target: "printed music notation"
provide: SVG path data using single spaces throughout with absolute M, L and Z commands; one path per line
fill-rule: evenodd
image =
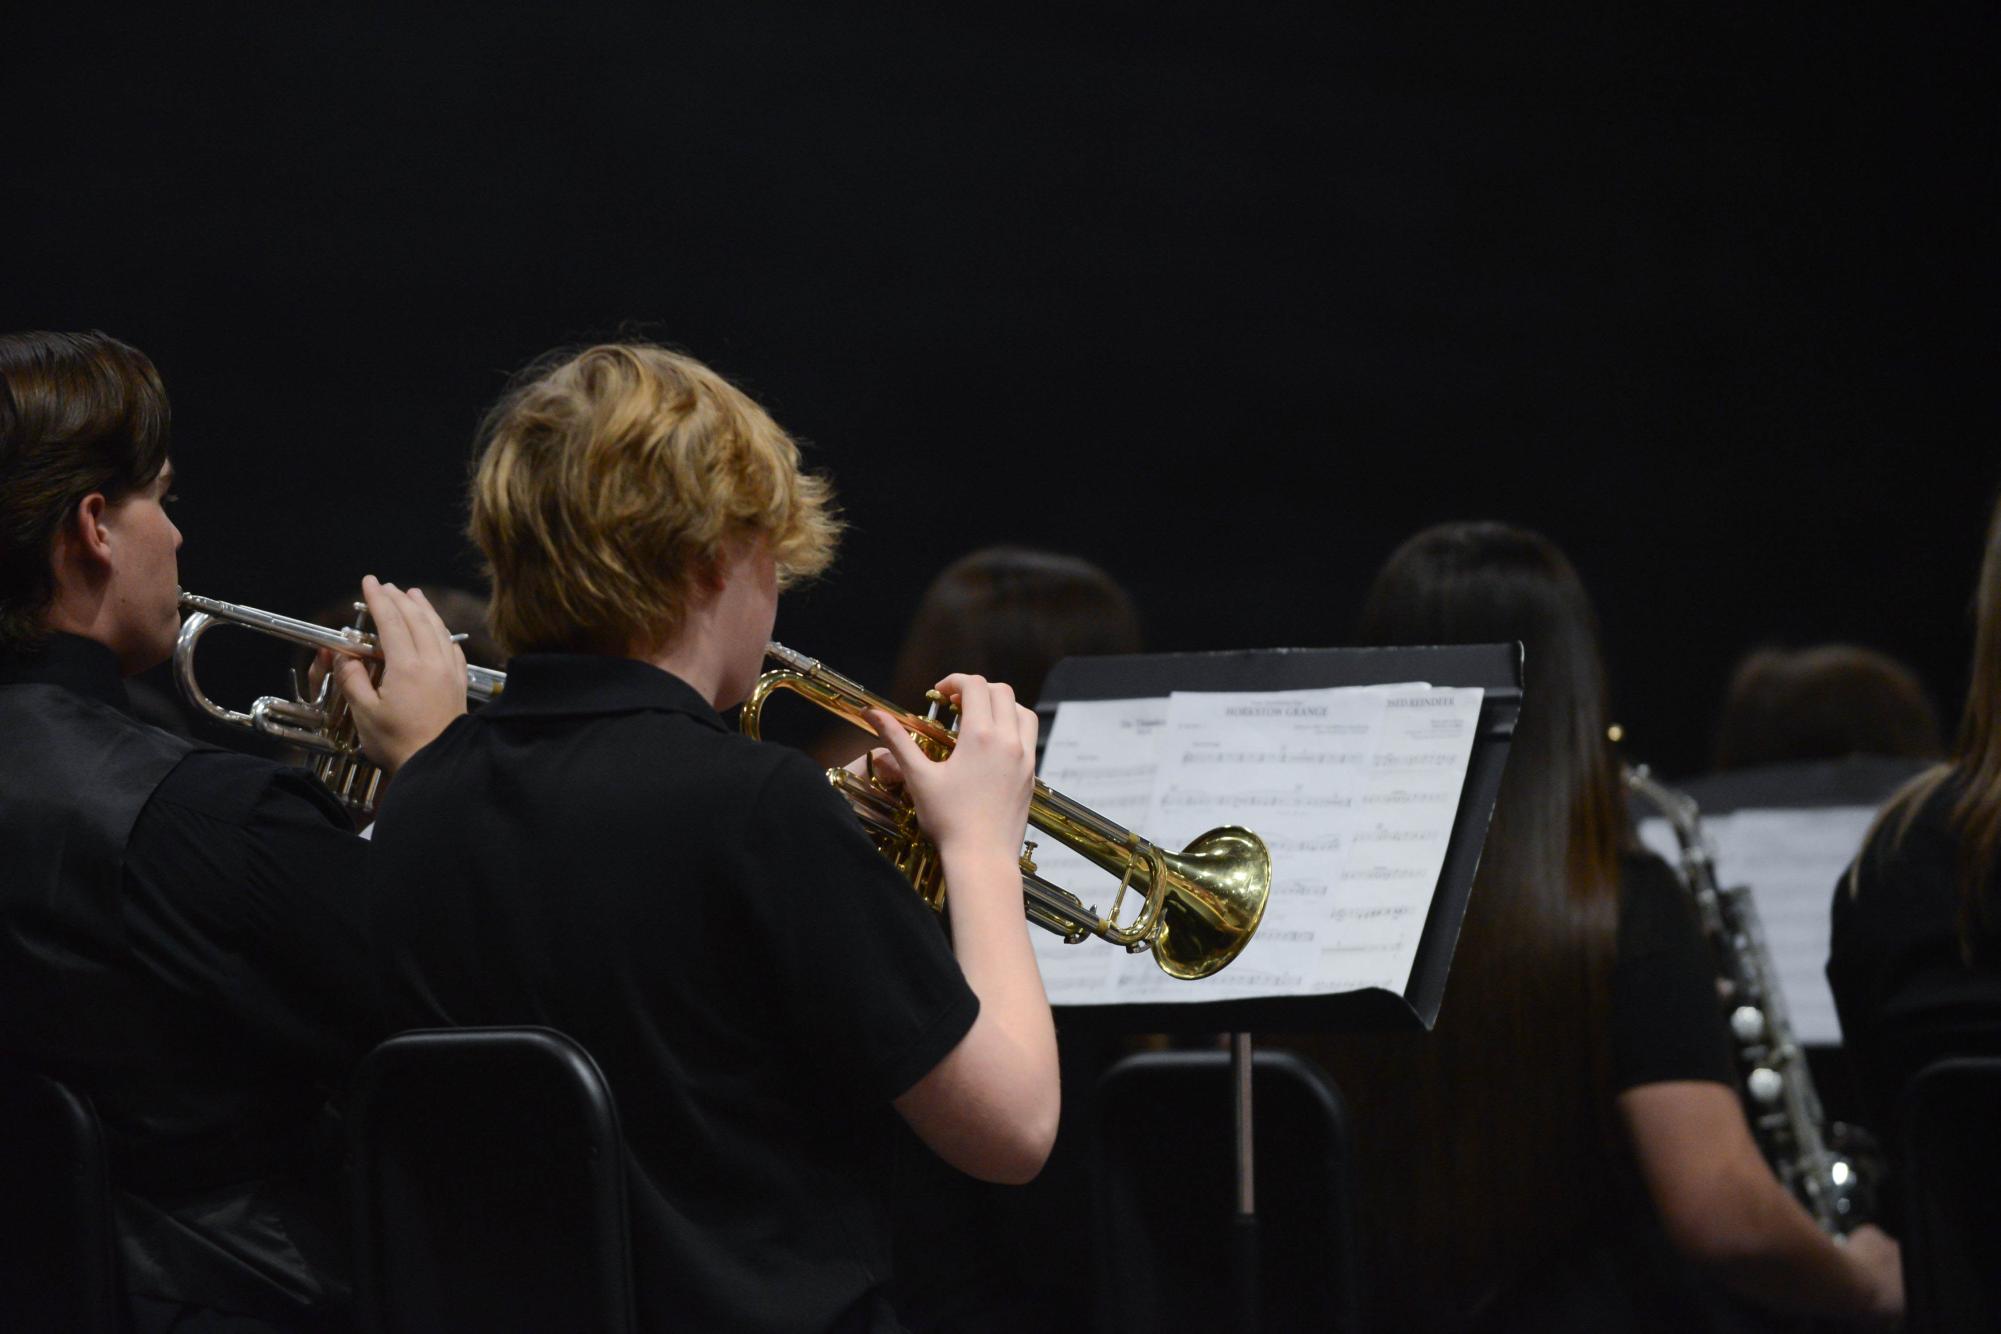
M 1482 691 L 1409 684 L 1268 693 L 1179 693 L 1163 699 L 1063 703 L 1052 728 L 1040 776 L 1051 786 L 1174 852 L 1215 825 L 1240 824 L 1259 833 L 1273 856 L 1274 886 L 1261 929 L 1241 956 L 1222 972 L 1194 984 L 1169 979 L 1147 960 L 1096 944 L 1067 947 L 1049 933 L 1033 933 L 1048 993 L 1056 1005 L 1188 1002 L 1333 993 L 1367 987 L 1404 991 L 1444 859 L 1475 737 Z M 1112 878 L 1064 848 L 1045 846 L 1035 854 L 1042 875 L 1103 909 L 1117 886 Z

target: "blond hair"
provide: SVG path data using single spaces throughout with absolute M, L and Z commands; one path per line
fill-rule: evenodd
M 553 355 L 530 367 L 487 416 L 471 487 L 470 535 L 483 553 L 493 592 L 490 620 L 495 636 L 508 651 L 619 652 L 668 644 L 680 631 L 698 580 L 713 571 L 729 541 L 747 538 L 768 541 L 782 586 L 820 573 L 831 561 L 841 527 L 826 478 L 802 472 L 799 448 L 757 403 L 695 359 L 651 344 L 624 342 Z

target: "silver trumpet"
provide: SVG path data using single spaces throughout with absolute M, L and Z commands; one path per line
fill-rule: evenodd
M 298 645 L 381 663 L 383 655 L 375 635 L 367 627 L 366 605 L 357 602 L 352 626 L 330 627 L 182 591 L 178 602 L 186 617 L 179 632 L 174 655 L 175 677 L 184 696 L 193 705 L 217 721 L 283 740 L 309 752 L 307 766 L 345 806 L 365 816 L 374 812 L 383 779 L 381 769 L 364 756 L 354 719 L 332 673 L 327 674 L 309 699 L 296 671 L 292 675 L 292 698 L 266 695 L 256 700 L 247 713 L 220 706 L 201 689 L 196 675 L 196 647 L 204 635 L 221 623 L 239 626 Z M 490 701 L 503 693 L 505 672 L 471 665 L 467 670 L 467 695 L 471 700 Z

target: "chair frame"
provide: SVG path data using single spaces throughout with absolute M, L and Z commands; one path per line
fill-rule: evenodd
M 495 1070 L 538 1068 L 565 1085 L 583 1122 L 566 1130 L 583 1134 L 589 1233 L 592 1273 L 585 1276 L 583 1305 L 570 1329 L 625 1334 L 635 1326 L 623 1140 L 611 1091 L 599 1067 L 583 1047 L 554 1029 L 533 1026 L 410 1030 L 379 1045 L 364 1058 L 351 1081 L 348 1105 L 356 1322 L 366 1334 L 386 1334 L 411 1328 L 391 1306 L 398 1277 L 390 1243 L 400 1221 L 384 1218 L 386 1142 L 396 1134 L 397 1101 L 423 1084 L 450 1084 L 453 1071 L 482 1071 L 490 1083 Z M 536 1276 L 522 1275 L 523 1283 L 532 1284 Z M 572 1133 L 562 1141 L 576 1147 Z

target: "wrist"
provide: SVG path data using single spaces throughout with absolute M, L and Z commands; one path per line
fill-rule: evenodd
M 937 842 L 940 858 L 949 865 L 963 868 L 962 873 L 972 873 L 991 868 L 997 870 L 1004 869 L 1010 878 L 1018 874 L 1022 845 L 1019 839 L 1009 841 L 989 835 L 967 833 L 947 836 Z

